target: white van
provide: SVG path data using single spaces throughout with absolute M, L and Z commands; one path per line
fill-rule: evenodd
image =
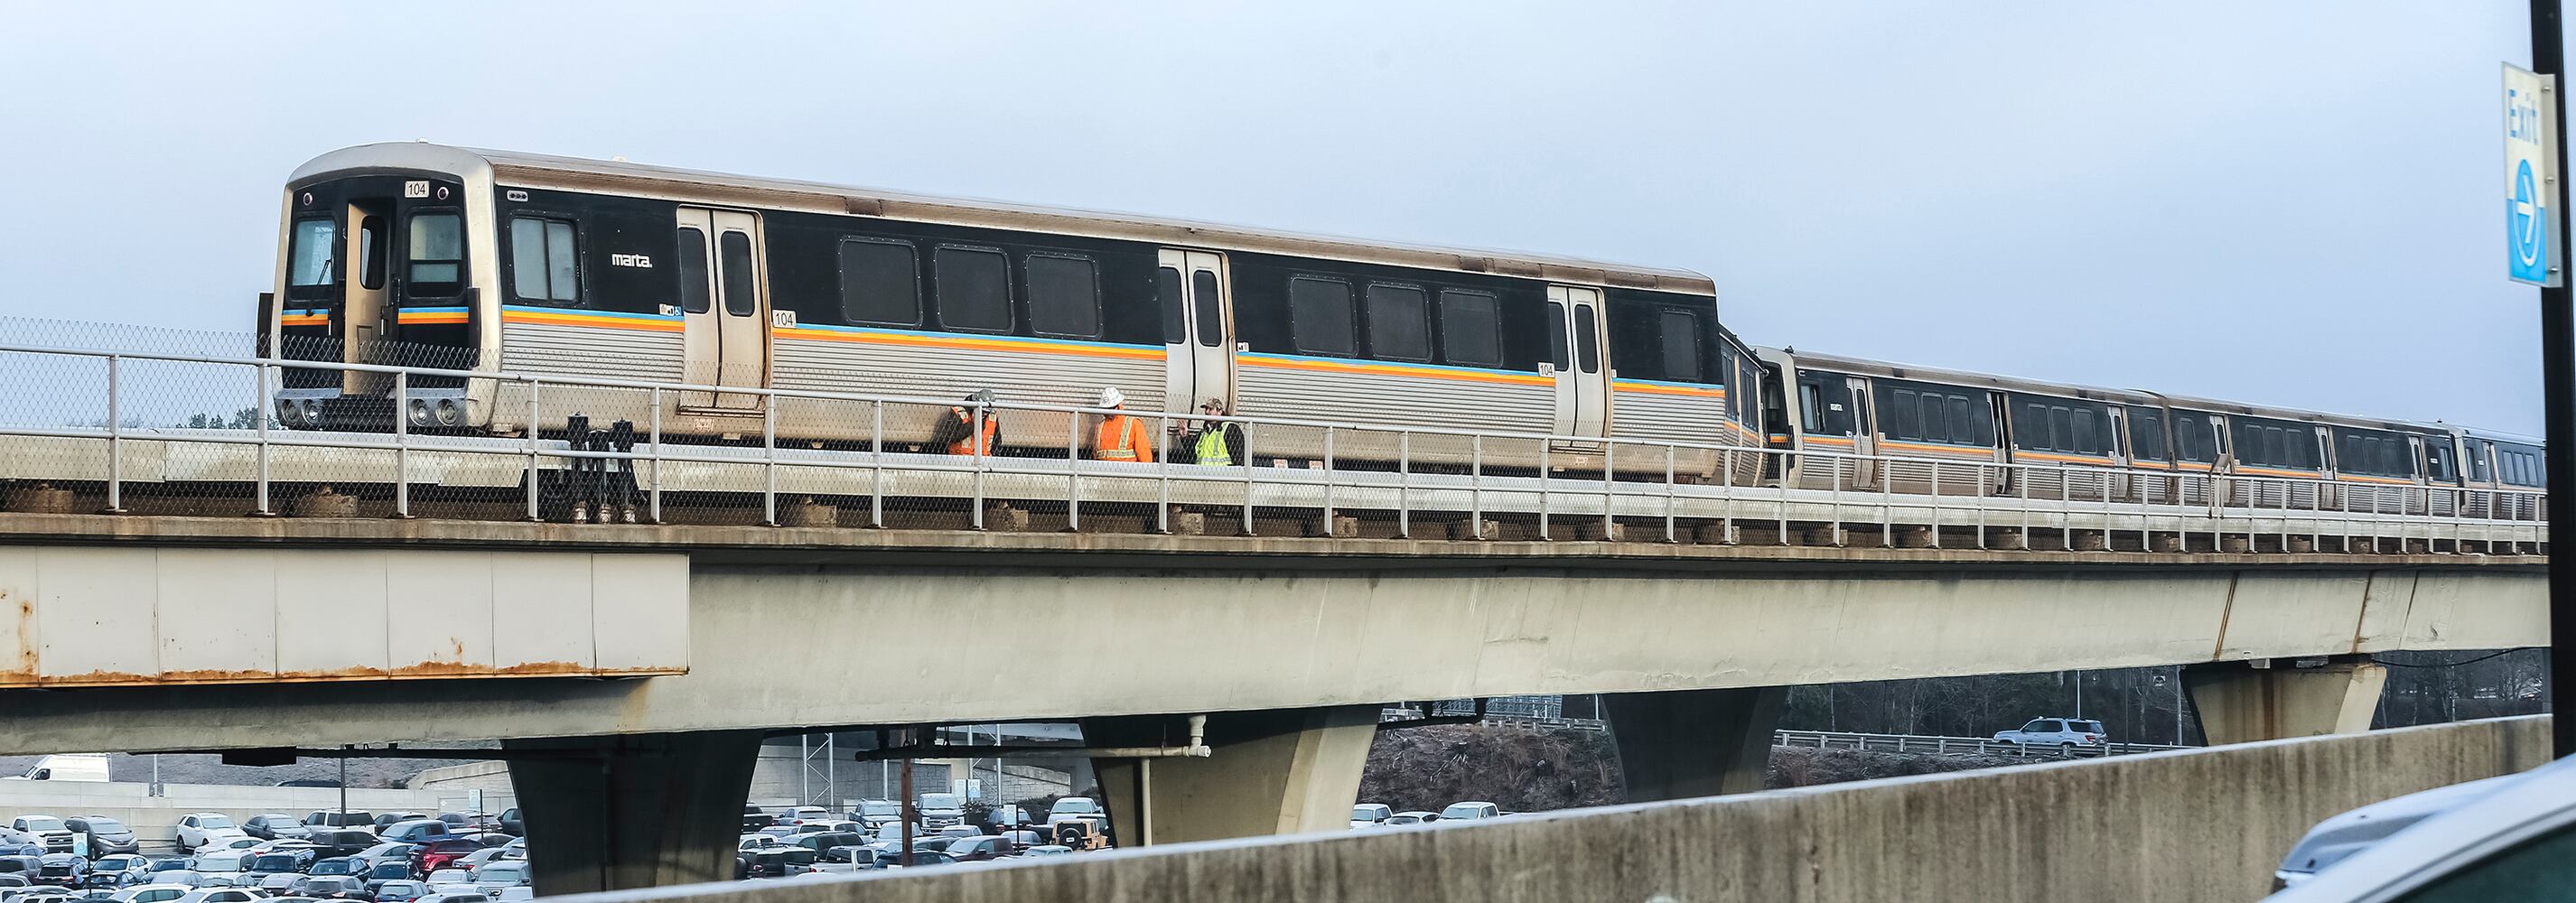
M 44 756 L 37 763 L 10 779 L 98 782 L 109 782 L 109 757 L 105 754 L 58 754 Z

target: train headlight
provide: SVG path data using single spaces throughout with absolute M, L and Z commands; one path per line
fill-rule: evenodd
M 298 424 L 297 410 L 293 401 L 286 399 L 280 399 L 275 403 L 276 420 L 283 425 L 291 427 Z
M 407 408 L 407 418 L 410 425 L 414 427 L 427 427 L 433 423 L 432 407 L 427 400 L 415 398 L 408 401 Z
M 461 426 L 464 414 L 463 407 L 458 399 L 444 398 L 437 401 L 435 410 L 438 423 L 443 426 L 452 427 Z
M 318 427 L 320 423 L 320 407 L 316 399 L 300 399 L 298 403 L 300 416 L 303 425 L 307 427 Z

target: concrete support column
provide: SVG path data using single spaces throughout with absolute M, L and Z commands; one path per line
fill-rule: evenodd
M 2203 664 L 2185 668 L 2183 678 L 2208 742 L 2212 745 L 2334 734 L 2360 733 L 2368 730 L 2386 678 L 2386 667 L 2363 660 L 2338 660 L 2313 668 L 2292 668 L 2288 660 L 2274 660 L 2273 667 L 2257 668 L 2245 663 Z
M 760 731 L 743 730 L 504 741 L 504 748 L 521 757 L 509 761 L 512 784 L 524 813 L 530 847 L 543 851 L 532 858 L 537 893 L 552 895 L 732 880 L 741 815 L 762 738 Z
M 1759 791 L 1765 788 L 1769 755 L 1786 693 L 1786 687 L 1747 688 L 1603 694 L 1602 699 L 1624 774 L 1628 802 L 1677 799 Z
M 1106 798 L 1115 842 L 1123 846 L 1346 829 L 1380 713 L 1379 705 L 1211 713 L 1206 720 L 1205 743 L 1213 749 L 1210 757 L 1093 759 L 1093 765 Z M 1082 720 L 1086 746 L 1180 746 L 1189 740 L 1184 716 L 1123 716 Z

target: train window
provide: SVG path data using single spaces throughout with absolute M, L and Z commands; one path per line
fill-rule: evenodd
M 1925 438 L 1940 439 L 1950 435 L 1949 420 L 1946 413 L 1945 398 L 1940 395 L 1924 393 L 1918 395 L 1921 411 L 1918 428 L 1920 435 Z
M 1693 312 L 1666 310 L 1661 313 L 1660 322 L 1663 363 L 1662 379 L 1697 382 L 1703 381 L 1700 348 L 1700 332 L 1698 317 Z
M 1370 284 L 1366 296 L 1366 311 L 1371 357 L 1384 360 L 1428 361 L 1431 356 L 1426 293 L 1421 288 L 1394 285 Z
M 1199 345 L 1206 347 L 1220 347 L 1224 344 L 1225 330 L 1224 312 L 1222 308 L 1222 292 L 1217 274 L 1213 270 L 1201 269 L 1193 272 L 1193 293 Z
M 2140 407 L 2129 407 L 2128 412 L 2129 439 L 2135 461 L 2167 461 L 2166 441 L 2162 411 Z
M 1163 332 L 1165 345 L 1185 345 L 1189 340 L 1185 319 L 1186 303 L 1180 271 L 1172 266 L 1159 267 L 1157 285 L 1158 299 L 1162 309 Z
M 1801 427 L 1806 433 L 1833 436 L 1849 436 L 1855 433 L 1855 412 L 1851 409 L 1852 395 L 1846 379 L 1836 373 L 1801 377 L 1799 383 L 1801 406 Z
M 1546 305 L 1547 343 L 1548 363 L 1558 372 L 1564 372 L 1570 364 L 1567 329 L 1567 314 L 1564 303 L 1549 300 Z
M 1443 288 L 1440 293 L 1440 334 L 1444 361 L 1451 364 L 1492 367 L 1500 365 L 1498 300 L 1493 294 Z
M 944 328 L 988 332 L 1008 332 L 1013 325 L 1006 257 L 1001 252 L 988 249 L 941 246 L 934 251 L 934 288 L 939 322 Z
M 2215 459 L 2215 433 L 2208 415 L 2192 412 L 2176 412 L 2173 417 L 2174 450 L 2181 462 L 2213 463 Z
M 1341 281 L 1305 276 L 1291 277 L 1289 289 L 1293 338 L 1296 346 L 1301 352 L 1349 357 L 1357 354 L 1350 285 Z
M 678 269 L 683 312 L 690 314 L 704 314 L 711 310 L 708 274 L 707 249 L 703 232 L 697 228 L 684 228 L 678 229 L 679 241 Z
M 1883 399 L 1881 406 L 1886 412 L 1885 418 L 1888 437 L 1901 440 L 1920 440 L 1924 438 L 1920 426 L 1918 393 L 1908 389 L 1890 389 L 1891 398 Z
M 1039 334 L 1073 338 L 1096 339 L 1100 334 L 1099 294 L 1095 263 L 1087 258 L 1051 255 L 1030 255 L 1025 261 L 1032 329 Z
M 451 293 L 461 282 L 464 250 L 460 217 L 453 213 L 425 213 L 412 215 L 409 222 L 407 281 L 410 295 Z
M 1576 358 L 1578 366 L 1583 373 L 1595 373 L 1599 371 L 1599 328 L 1595 319 L 1595 308 L 1588 304 L 1575 305 L 1576 321 L 1574 325 Z
M 1816 434 L 1823 432 L 1819 415 L 1822 405 L 1821 393 L 1818 386 L 1811 382 L 1801 381 L 1799 385 L 1800 415 L 1800 428 L 1803 433 Z
M 759 288 L 752 246 L 748 234 L 742 231 L 726 230 L 721 233 L 718 242 L 720 291 L 726 315 L 751 317 L 757 313 Z
M 328 217 L 296 220 L 290 239 L 289 286 L 319 286 L 333 282 L 333 263 L 337 241 L 336 227 Z
M 2107 443 L 2102 441 L 2102 431 L 2098 425 L 2098 419 L 2092 409 L 2083 407 L 2072 408 L 2072 443 L 2071 450 L 2079 454 L 2101 454 L 2107 452 Z
M 1949 422 L 1953 427 L 1952 435 L 1955 441 L 1967 442 L 1971 443 L 1981 441 L 1972 436 L 1975 429 L 1976 413 L 1968 398 L 1963 395 L 1952 394 L 1947 396 L 1948 406 L 1950 410 Z
M 369 215 L 362 218 L 359 226 L 360 283 L 362 288 L 379 289 L 383 287 L 387 271 L 388 243 L 388 224 L 385 216 Z
M 2490 449 L 2486 443 L 2473 440 L 2468 443 L 2468 467 L 2469 477 L 2472 481 L 2482 483 L 2492 483 L 2488 453 Z
M 917 253 L 910 243 L 878 239 L 846 238 L 840 243 L 838 255 L 841 310 L 844 323 L 905 327 L 921 326 Z
M 565 221 L 532 217 L 513 217 L 511 223 L 511 260 L 513 292 L 518 299 L 570 304 L 578 302 L 578 273 L 574 223 Z
M 2437 438 L 2427 437 L 2423 439 L 2428 473 L 2433 481 L 2445 483 L 2457 483 L 2457 476 L 2452 461 L 2453 452 L 2448 438 Z

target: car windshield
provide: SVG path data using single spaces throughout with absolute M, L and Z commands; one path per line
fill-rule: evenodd
M 1056 811 L 1068 813 L 1090 813 L 1098 811 L 1098 802 L 1087 797 L 1070 797 L 1058 800 L 1053 806 Z
M 1455 804 L 1443 810 L 1442 818 L 1472 818 L 1481 814 L 1483 810 L 1482 806 L 1467 804 Z
M 351 873 L 353 863 L 343 859 L 331 859 L 318 862 L 310 869 L 310 873 L 316 875 L 346 875 Z
M 91 830 L 103 833 L 110 833 L 123 832 L 127 830 L 126 826 L 116 819 L 92 816 L 87 820 Z
M 919 807 L 926 809 L 947 809 L 959 807 L 959 797 L 954 794 L 940 793 L 922 794 L 918 799 Z
M 243 870 L 246 857 L 238 854 L 215 854 L 198 857 L 192 864 L 192 870 L 200 872 L 237 872 Z
M 215 814 L 198 816 L 198 826 L 202 828 L 215 829 L 234 828 L 235 824 L 226 816 Z
M 298 857 L 292 855 L 278 854 L 259 856 L 254 865 L 254 869 L 264 871 L 288 871 L 296 869 L 298 864 Z
M 25 831 L 45 832 L 64 830 L 64 823 L 60 819 L 49 816 L 30 816 L 22 819 Z
M 899 806 L 891 801 L 862 801 L 859 806 L 859 812 L 863 815 L 899 815 Z
M 502 863 L 495 863 L 484 866 L 479 874 L 483 880 L 518 880 L 523 874 L 525 869 L 524 865 Z

